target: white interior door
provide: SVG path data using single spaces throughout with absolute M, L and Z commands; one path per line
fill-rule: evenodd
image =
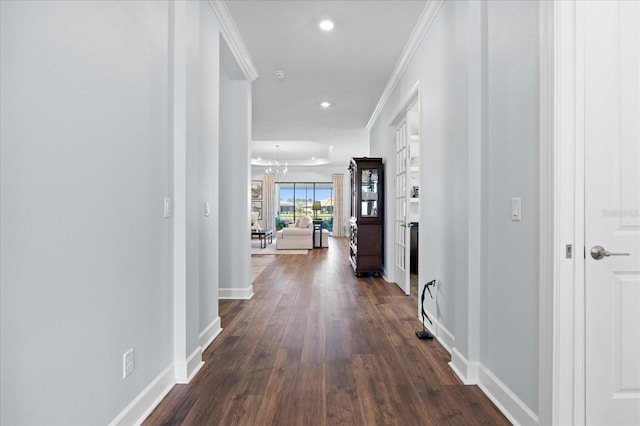
M 396 125 L 394 140 L 396 159 L 395 194 L 395 214 L 394 269 L 394 278 L 397 285 L 408 295 L 410 294 L 410 228 L 407 219 L 407 204 L 409 197 L 409 174 L 408 129 L 406 116 Z
M 584 74 L 585 90 L 585 252 L 586 377 L 586 423 L 594 425 L 640 425 L 640 149 L 640 70 L 638 61 L 640 50 L 640 26 L 639 3 L 635 1 L 586 1 L 585 6 Z

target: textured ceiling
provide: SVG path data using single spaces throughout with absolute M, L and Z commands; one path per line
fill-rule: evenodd
M 275 1 L 269 0 L 227 0 L 226 4 L 236 24 L 260 76 L 253 84 L 252 137 L 252 157 L 262 156 L 257 152 L 275 152 L 275 143 L 281 144 L 281 158 L 287 157 L 293 164 L 328 164 L 344 166 L 351 156 L 360 156 L 369 154 L 368 132 L 365 128 L 420 15 L 427 1 L 381 0 L 304 1 L 298 0 Z M 327 159 L 310 163 L 309 141 L 324 145 Z M 319 29 L 319 21 L 330 18 L 336 25 L 330 33 Z M 278 69 L 286 72 L 285 79 L 277 79 L 275 73 Z M 325 110 L 319 104 L 326 100 L 333 104 Z

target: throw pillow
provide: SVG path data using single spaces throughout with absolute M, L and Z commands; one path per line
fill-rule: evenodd
M 311 225 L 312 221 L 310 217 L 306 216 L 305 216 L 300 219 L 300 226 L 298 227 L 305 229 L 309 227 Z

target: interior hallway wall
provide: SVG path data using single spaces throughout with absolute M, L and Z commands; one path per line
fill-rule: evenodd
M 200 88 L 200 107 L 198 113 L 200 124 L 200 154 L 198 159 L 200 195 L 198 199 L 199 221 L 199 331 L 200 345 L 203 351 L 220 330 L 220 322 L 218 308 L 218 272 L 220 267 L 218 229 L 220 220 L 219 209 L 220 185 L 217 166 L 220 162 L 219 133 L 219 95 L 220 61 L 219 47 L 221 38 L 219 24 L 210 7 L 202 7 L 200 17 L 200 44 L 199 48 L 200 68 L 199 76 Z M 205 202 L 209 212 L 206 216 Z
M 538 350 L 539 180 L 539 3 L 534 1 L 516 2 L 490 1 L 487 6 L 487 114 L 486 118 L 487 138 L 485 145 L 487 178 L 483 182 L 483 195 L 486 199 L 484 244 L 487 249 L 485 260 L 487 274 L 482 293 L 486 295 L 482 308 L 481 362 L 521 398 L 534 413 L 538 411 Z M 511 201 L 513 197 L 522 198 L 522 221 L 511 221 Z
M 230 226 L 219 222 L 221 198 L 219 178 L 221 119 L 229 132 L 249 134 L 250 81 L 238 83 L 243 88 L 231 92 L 238 107 L 220 116 L 219 72 L 222 55 L 229 66 L 231 53 L 220 51 L 221 25 L 208 2 L 168 2 L 90 1 L 0 2 L 0 151 L 0 222 L 2 238 L 0 256 L 0 424 L 107 424 L 113 421 L 134 424 L 155 399 L 174 384 L 179 370 L 193 375 L 201 361 L 201 351 L 220 330 L 217 301 L 220 275 L 248 267 L 248 246 L 245 256 L 219 261 L 219 230 Z M 130 348 L 135 348 L 135 371 L 123 380 L 122 354 Z M 224 179 L 245 185 L 248 177 L 248 156 L 245 170 L 229 169 Z M 185 265 L 178 293 L 173 274 L 177 260 Z M 164 198 L 173 199 L 173 218 L 164 218 Z M 173 240 L 179 215 L 182 241 Z M 180 352 L 191 358 L 184 369 L 177 367 L 186 360 L 175 356 Z M 204 216 L 204 200 L 210 203 L 210 216 Z M 176 245 L 182 248 L 180 261 L 174 257 Z M 248 225 L 236 224 L 238 231 L 248 230 Z M 247 194 L 235 194 L 236 198 L 247 200 Z
M 1 265 L 0 424 L 107 424 L 172 362 L 171 220 L 163 219 L 163 198 L 170 195 L 171 140 L 169 133 L 168 68 L 169 8 L 165 2 L 0 2 L 1 150 Z M 122 354 L 131 347 L 135 348 L 136 370 L 124 381 L 122 377 Z
M 218 178 L 220 183 L 219 188 L 220 220 L 218 232 L 220 241 L 224 246 L 224 250 L 220 250 L 219 265 L 230 265 L 220 269 L 219 276 L 219 296 L 229 298 L 250 298 L 253 293 L 250 276 L 251 265 L 250 260 L 251 247 L 250 212 L 250 150 L 251 120 L 251 82 L 240 79 L 241 73 L 231 56 L 226 43 L 221 38 L 220 91 L 220 155 L 221 159 Z
M 420 84 L 421 184 L 420 247 L 429 249 L 420 251 L 420 284 L 434 278 L 442 281 L 436 300 L 426 299 L 430 317 L 437 319 L 436 333 L 453 354 L 453 365 L 468 383 L 479 383 L 518 423 L 535 423 L 538 406 L 538 201 L 538 154 L 539 58 L 538 3 L 534 1 L 518 2 L 489 1 L 485 2 L 444 2 L 371 130 L 371 156 L 385 156 L 387 167 L 387 194 L 393 194 L 394 157 L 390 147 L 390 126 L 419 80 Z M 385 269 L 393 267 L 393 217 L 389 214 L 386 218 Z M 523 218 L 519 223 L 511 220 L 511 198 L 520 197 L 523 203 Z M 393 211 L 392 197 L 387 197 L 387 212 Z

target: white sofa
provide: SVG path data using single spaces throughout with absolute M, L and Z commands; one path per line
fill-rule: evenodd
M 313 249 L 313 221 L 310 217 L 306 216 L 296 222 L 296 225 L 282 229 L 276 233 L 276 249 Z M 328 247 L 329 241 L 329 234 L 328 230 L 322 229 L 322 247 Z M 316 231 L 316 238 L 317 240 L 320 236 Z
M 284 228 L 276 233 L 276 249 L 312 249 L 312 236 L 313 228 L 304 228 L 304 229 L 292 227 Z

